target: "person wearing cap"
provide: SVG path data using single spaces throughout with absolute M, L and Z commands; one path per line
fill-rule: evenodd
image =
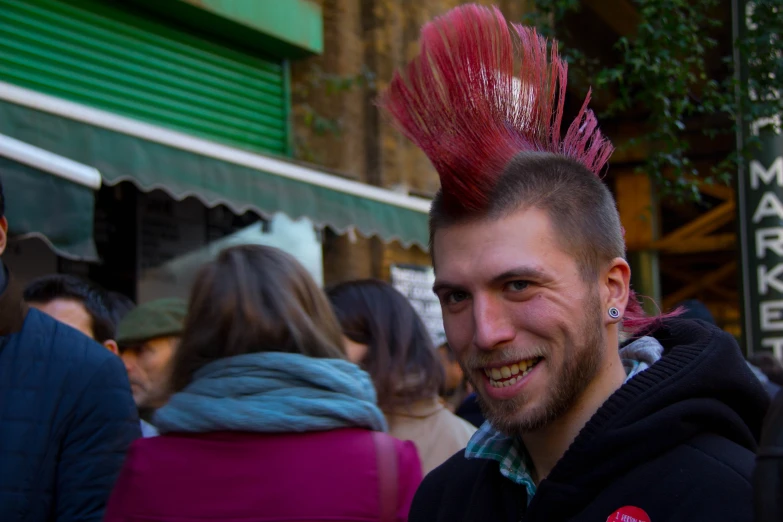
M 167 402 L 169 395 L 169 385 L 170 367 L 182 333 L 188 304 L 180 298 L 165 298 L 143 304 L 128 313 L 119 324 L 117 338 L 121 356 L 128 372 L 132 394 L 142 420 L 142 431 L 145 436 L 151 436 L 157 434 L 149 423 L 155 411 Z

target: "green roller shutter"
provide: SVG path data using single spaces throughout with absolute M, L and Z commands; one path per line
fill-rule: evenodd
M 242 148 L 278 154 L 288 154 L 286 64 L 279 60 L 270 59 L 205 40 L 127 9 L 120 4 L 90 0 L 0 0 L 0 78 L 10 83 Z

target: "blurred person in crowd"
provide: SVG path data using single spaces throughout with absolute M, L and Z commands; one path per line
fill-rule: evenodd
M 707 306 L 701 301 L 697 299 L 689 299 L 679 303 L 673 308 L 681 310 L 677 317 L 684 319 L 701 320 L 713 325 L 717 325 L 713 315 Z
M 179 298 L 164 298 L 145 303 L 126 313 L 119 325 L 117 338 L 121 356 L 127 369 L 132 393 L 142 419 L 142 428 L 145 437 L 157 435 L 152 418 L 155 412 L 167 402 L 171 392 L 171 380 L 172 362 L 177 351 L 184 325 L 187 308 L 187 302 Z
M 769 394 L 770 398 L 773 398 L 777 396 L 781 390 L 781 386 L 772 380 L 768 374 L 757 365 L 762 364 L 767 364 L 767 357 L 771 357 L 774 361 L 774 355 L 765 353 L 757 353 L 750 356 L 746 362 L 748 366 L 756 377 L 762 384 Z M 773 378 L 775 377 L 773 369 L 772 371 Z
M 45 313 L 59 321 L 72 327 L 100 343 L 114 354 L 119 354 L 116 338 L 116 324 L 114 316 L 109 307 L 108 293 L 90 281 L 74 275 L 54 274 L 41 277 L 28 284 L 24 291 L 24 299 L 29 306 Z
M 105 505 L 131 442 L 140 435 L 138 420 L 125 371 L 119 359 L 86 335 L 25 304 L 22 290 L 0 261 L 0 520 L 7 522 L 80 521 L 97 522 L 102 520 Z M 0 254 L 5 250 L 8 226 L 2 189 L 0 184 Z
M 613 150 L 585 102 L 562 134 L 568 64 L 558 56 L 558 42 L 549 42 L 532 28 L 506 22 L 499 9 L 463 4 L 424 26 L 418 56 L 391 81 L 379 104 L 428 156 L 442 181 L 430 211 L 430 240 L 435 276 L 434 289 L 441 302 L 446 338 L 478 394 L 488 421 L 472 437 L 466 449 L 426 476 L 413 501 L 410 518 L 414 522 L 449 522 L 475 520 L 576 521 L 634 520 L 678 522 L 697 520 L 753 520 L 751 474 L 762 421 L 770 400 L 746 365 L 734 338 L 709 323 L 664 316 L 647 317 L 630 287 L 631 276 L 616 203 L 600 176 Z
M 486 421 L 486 419 L 480 405 L 478 394 L 473 390 L 463 401 L 456 410 L 455 414 L 459 417 L 464 419 L 476 427 L 481 427 Z
M 385 421 L 375 402 L 375 393 L 369 375 L 345 359 L 340 329 L 327 300 L 307 271 L 290 255 L 268 246 L 239 246 L 226 249 L 201 269 L 194 282 L 183 336 L 175 357 L 172 378 L 174 394 L 154 417 L 162 436 L 140 440 L 133 446 L 109 504 L 105 521 L 262 520 L 406 520 L 410 502 L 422 475 L 414 444 L 398 441 L 383 433 Z
M 454 351 L 449 347 L 449 343 L 443 342 L 437 349 L 446 372 L 446 381 L 456 388 L 448 388 L 440 394 L 447 397 L 447 406 L 456 416 L 466 420 L 477 428 L 483 424 L 485 419 L 478 402 L 478 396 L 466 378 Z M 456 384 L 458 377 L 460 382 Z M 451 371 L 451 377 L 448 376 Z
M 712 325 L 717 325 L 713 315 L 704 303 L 697 299 L 687 299 L 674 307 L 679 310 L 678 317 L 682 319 L 688 319 L 704 321 Z M 762 384 L 771 398 L 776 396 L 781 389 L 781 384 L 774 381 L 770 377 L 759 365 L 760 361 L 758 357 L 751 356 L 746 362 L 747 365 L 756 377 Z
M 119 356 L 119 348 L 116 340 L 119 320 L 135 306 L 130 299 L 120 294 L 106 292 L 95 284 L 77 276 L 56 274 L 42 277 L 28 285 L 24 293 L 25 300 L 29 305 L 78 330 L 100 343 L 113 353 Z M 147 437 L 157 435 L 153 426 L 144 418 L 140 418 L 140 425 L 142 436 Z M 127 350 L 124 356 L 125 362 L 133 357 L 134 347 Z M 132 389 L 138 378 L 138 368 L 134 366 Z M 183 302 L 182 309 L 186 308 Z
M 446 382 L 450 383 L 441 394 L 447 397 L 447 404 L 450 410 L 454 411 L 456 415 L 470 423 L 476 427 L 480 427 L 485 421 L 485 419 L 478 402 L 478 397 L 469 382 L 466 378 L 453 350 L 449 347 L 448 343 L 444 342 L 438 348 L 439 354 L 446 373 Z
M 443 371 L 426 327 L 409 301 L 401 293 L 385 282 L 374 280 L 363 280 L 344 283 L 334 286 L 327 292 L 342 328 L 346 350 L 351 358 L 371 375 L 378 397 L 378 404 L 386 416 L 390 434 L 399 439 L 413 441 L 417 448 L 425 475 L 442 463 L 458 450 L 463 449 L 476 428 L 452 413 L 437 398 L 444 378 Z
M 436 351 L 444 373 L 444 379 L 439 393 L 445 404 L 450 411 L 455 411 L 464 399 L 469 393 L 466 387 L 466 383 L 462 369 L 453 353 L 446 342 L 442 342 L 437 347 Z
M 754 365 L 759 368 L 762 373 L 773 383 L 778 386 L 783 386 L 783 365 L 777 357 L 772 352 L 756 352 L 749 357 L 749 361 Z
M 131 300 L 120 294 L 106 292 L 95 284 L 77 276 L 56 274 L 42 277 L 28 285 L 24 293 L 25 301 L 31 306 L 76 329 L 100 343 L 113 353 L 119 355 L 118 343 L 116 339 L 119 320 L 130 311 L 134 305 Z M 146 420 L 140 417 L 140 425 L 142 436 L 147 437 L 157 435 L 156 429 Z M 132 390 L 138 379 L 139 371 L 135 365 L 131 384 Z M 128 349 L 123 357 L 126 363 L 128 359 L 134 359 L 133 348 Z
M 127 314 L 136 307 L 134 301 L 122 293 L 114 291 L 107 292 L 108 300 L 108 306 L 112 314 L 115 325 L 118 325 Z

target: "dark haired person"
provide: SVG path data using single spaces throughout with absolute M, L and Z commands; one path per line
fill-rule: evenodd
M 123 318 L 136 307 L 134 301 L 122 293 L 114 291 L 108 291 L 108 307 L 112 315 L 115 325 L 119 325 Z
M 498 9 L 471 5 L 457 7 L 423 27 L 418 57 L 392 80 L 380 104 L 427 155 L 440 176 L 441 186 L 430 211 L 431 251 L 447 340 L 476 390 L 488 420 L 462 451 L 424 478 L 409 517 L 415 522 L 502 521 L 752 521 L 753 513 L 751 477 L 762 421 L 770 400 L 745 363 L 734 338 L 712 325 L 668 316 L 647 317 L 632 292 L 622 228 L 613 195 L 599 177 L 613 151 L 585 102 L 565 131 L 561 132 L 566 94 L 567 65 L 557 54 L 558 44 L 540 37 L 533 28 L 508 23 Z
M 267 246 L 239 246 L 226 249 L 201 269 L 193 285 L 185 327 L 172 369 L 172 397 L 153 417 L 162 436 L 138 441 L 131 450 L 106 512 L 106 522 L 135 520 L 176 521 L 214 520 L 227 521 L 406 520 L 410 502 L 422 477 L 415 447 L 382 433 L 386 426 L 368 374 L 345 359 L 340 329 L 327 300 L 310 275 L 291 255 Z
M 88 280 L 72 275 L 55 274 L 41 277 L 28 284 L 24 292 L 24 299 L 28 305 L 45 313 L 90 337 L 98 342 L 115 354 L 119 354 L 116 339 L 116 326 L 115 317 L 109 307 L 108 293 Z
M 354 355 L 354 361 L 361 365 L 371 376 L 378 395 L 378 403 L 386 416 L 390 434 L 401 440 L 411 440 L 416 444 L 422 464 L 422 470 L 425 475 L 442 463 L 456 451 L 462 449 L 476 430 L 474 426 L 453 414 L 440 402 L 438 394 L 444 379 L 444 373 L 426 327 L 411 304 L 401 293 L 385 282 L 374 280 L 364 280 L 338 284 L 327 291 L 342 328 L 346 350 Z
M 107 292 L 89 281 L 72 275 L 50 275 L 39 278 L 28 285 L 24 293 L 24 297 L 29 306 L 39 310 L 95 340 L 115 354 L 120 355 L 119 343 L 120 337 L 118 324 L 121 318 L 128 314 L 134 306 L 130 299 L 120 294 Z M 138 378 L 135 365 L 131 368 L 128 362 L 132 357 L 130 348 L 126 348 L 122 354 L 131 384 L 131 390 L 137 403 Z M 155 429 L 144 417 L 145 409 L 139 408 L 141 435 L 146 437 L 158 435 Z M 153 315 L 156 321 L 160 321 L 160 313 Z
M 443 342 L 437 345 L 436 352 L 440 361 L 444 375 L 444 379 L 439 392 L 442 400 L 450 411 L 455 411 L 464 399 L 469 393 L 463 371 L 457 360 L 455 355 L 446 342 Z
M 0 263 L 0 518 L 3 522 L 42 521 L 97 522 L 102 520 L 104 508 L 131 442 L 140 435 L 138 419 L 131 395 L 127 376 L 120 359 L 82 333 L 25 304 L 22 290 Z M 5 202 L 0 185 L 0 254 L 6 247 L 8 225 L 4 214 Z
M 777 386 L 783 386 L 783 365 L 777 357 L 772 352 L 757 352 L 749 357 L 749 362 L 761 370 L 770 382 Z

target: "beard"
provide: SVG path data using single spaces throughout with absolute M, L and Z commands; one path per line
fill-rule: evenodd
M 486 398 L 483 383 L 474 382 L 475 376 L 469 368 L 485 367 L 490 361 L 483 357 L 475 357 L 463 366 L 466 375 L 477 392 L 478 402 L 485 417 L 496 429 L 509 436 L 516 436 L 540 430 L 572 409 L 586 389 L 595 378 L 599 370 L 603 355 L 605 340 L 599 296 L 596 290 L 587 297 L 585 309 L 587 314 L 574 342 L 582 342 L 578 345 L 563 346 L 562 363 L 558 368 L 550 367 L 551 381 L 548 386 L 549 396 L 537 407 L 526 406 L 532 401 L 533 397 L 523 389 L 520 394 L 511 399 L 501 400 Z M 543 345 L 537 352 L 545 355 L 549 350 Z M 546 358 L 537 364 L 550 364 L 550 359 Z M 507 362 L 498 360 L 495 355 L 493 362 Z M 520 414 L 527 407 L 529 411 Z M 509 359 L 508 364 L 516 361 Z

